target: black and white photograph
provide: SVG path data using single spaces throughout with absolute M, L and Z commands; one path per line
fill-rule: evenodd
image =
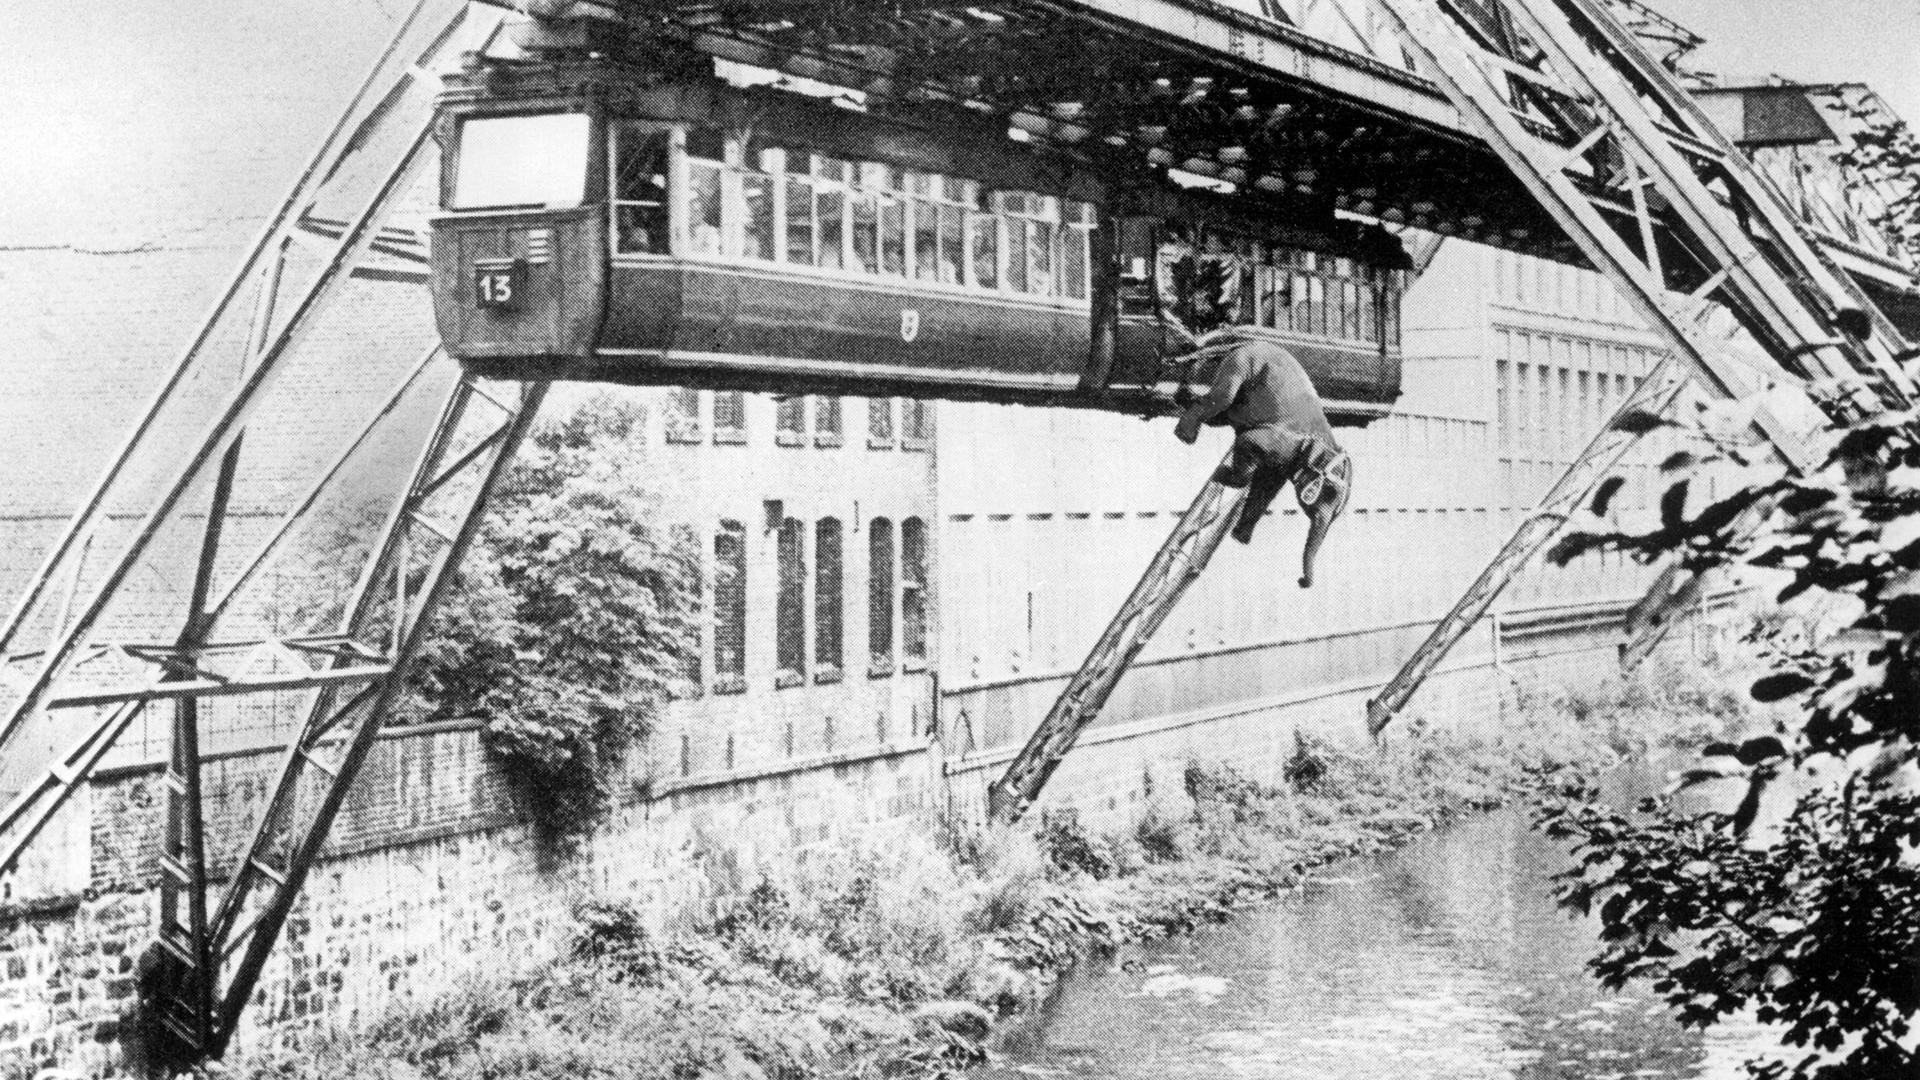
M 1920 133 L 1920 0 L 101 0 L 20 2 L 0 98 L 0 1080 L 1920 1080 Z

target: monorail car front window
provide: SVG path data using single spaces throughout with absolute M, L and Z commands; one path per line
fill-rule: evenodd
M 461 121 L 458 138 L 458 159 L 449 210 L 477 210 L 535 207 L 578 207 L 585 199 L 590 130 L 589 116 L 569 113 L 513 116 L 471 117 Z

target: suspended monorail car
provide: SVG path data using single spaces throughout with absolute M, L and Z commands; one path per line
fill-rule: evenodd
M 1331 208 L 1189 188 L 1137 167 L 1123 190 L 1086 157 L 1021 142 L 962 107 L 932 120 L 882 117 L 817 96 L 723 78 L 708 69 L 668 76 L 597 61 L 532 64 L 475 63 L 448 84 L 437 127 L 444 164 L 432 249 L 435 314 L 448 352 L 483 375 L 810 393 L 879 394 L 1097 408 L 1148 414 L 1172 410 L 1178 387 L 1208 378 L 1174 362 L 1183 349 L 1166 322 L 1233 323 L 1287 346 L 1302 360 L 1336 423 L 1363 424 L 1386 413 L 1400 391 L 1399 306 L 1407 262 L 1399 242 L 1381 229 L 1335 218 Z

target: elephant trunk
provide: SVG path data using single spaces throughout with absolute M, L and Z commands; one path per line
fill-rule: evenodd
M 1300 588 L 1310 588 L 1313 583 L 1313 567 L 1315 559 L 1336 516 L 1337 512 L 1331 500 L 1323 500 L 1315 505 L 1309 514 L 1309 529 L 1302 555 L 1302 574 L 1299 581 Z
M 1351 465 L 1343 460 L 1345 468 L 1340 470 L 1337 483 L 1328 483 L 1323 486 L 1316 501 L 1307 511 L 1309 529 L 1302 555 L 1302 574 L 1298 584 L 1303 588 L 1310 588 L 1313 583 L 1313 566 L 1317 555 L 1333 523 L 1345 509 L 1351 484 Z

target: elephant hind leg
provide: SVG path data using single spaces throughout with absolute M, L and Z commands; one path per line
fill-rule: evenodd
M 1289 469 L 1266 467 L 1255 472 L 1249 485 L 1248 492 L 1232 532 L 1234 539 L 1243 544 L 1249 543 L 1255 529 L 1280 491 L 1284 489 L 1290 479 Z

